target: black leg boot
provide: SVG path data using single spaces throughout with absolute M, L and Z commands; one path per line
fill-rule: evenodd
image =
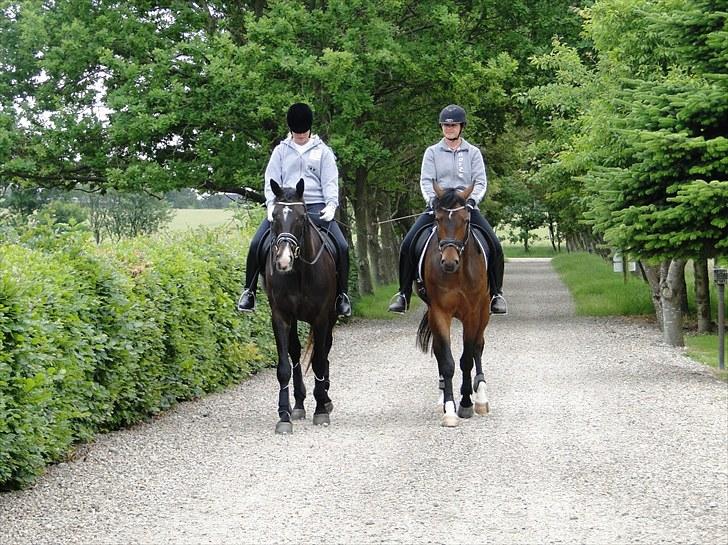
M 237 304 L 237 310 L 244 312 L 254 312 L 256 305 L 256 293 L 259 270 L 257 255 L 257 248 L 250 247 L 246 263 L 246 275 L 245 288 L 240 297 Z
M 499 247 L 494 253 L 492 261 L 492 274 L 489 275 L 492 283 L 491 296 L 491 314 L 502 315 L 507 314 L 507 303 L 502 293 L 502 289 L 504 273 L 504 257 L 502 252 L 502 248 Z
M 414 274 L 414 268 L 409 255 L 403 253 L 400 257 L 399 269 L 400 289 L 398 293 L 394 296 L 394 301 L 389 305 L 388 310 L 390 312 L 403 314 L 408 310 L 412 291 L 412 285 Z
M 348 251 L 340 252 L 339 263 L 338 262 L 336 312 L 338 317 L 350 317 L 352 313 L 351 303 L 347 293 L 348 289 L 349 258 Z

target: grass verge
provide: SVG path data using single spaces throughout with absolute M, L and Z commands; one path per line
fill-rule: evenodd
M 612 272 L 611 264 L 596 255 L 585 253 L 560 254 L 553 259 L 552 263 L 574 298 L 577 314 L 591 316 L 606 316 L 610 315 L 633 316 L 637 315 L 654 316 L 654 310 L 651 300 L 649 286 L 639 278 L 629 276 L 626 284 L 621 274 Z M 686 354 L 693 359 L 715 369 L 718 376 L 723 380 L 728 380 L 728 372 L 718 370 L 718 335 L 698 335 L 689 333 L 685 335 Z M 689 307 L 694 314 L 695 309 L 692 291 L 689 287 Z M 711 299 L 714 316 L 717 305 L 716 294 L 712 292 Z M 692 275 L 689 268 L 686 272 L 688 286 L 692 285 Z
M 649 286 L 640 279 L 632 277 L 625 283 L 621 274 L 612 272 L 611 266 L 597 255 L 585 253 L 571 253 L 557 255 L 552 261 L 554 267 L 569 289 L 575 301 L 577 314 L 591 316 L 626 315 L 653 315 L 654 309 L 651 300 Z
M 702 363 L 714 369 L 721 380 L 728 381 L 728 369 L 721 370 L 718 367 L 718 355 L 719 347 L 717 334 L 707 334 L 699 335 L 694 334 L 685 336 L 686 354 L 693 359 Z M 724 364 L 728 359 L 728 354 L 724 346 Z
M 387 310 L 393 296 L 399 289 L 397 284 L 387 284 L 389 285 L 375 286 L 373 295 L 365 295 L 357 297 L 353 302 L 353 316 L 361 318 L 372 319 L 393 319 L 398 317 L 398 314 L 391 313 Z M 418 307 L 421 303 L 419 298 L 413 295 L 411 299 L 411 306 L 409 312 L 411 312 Z
M 554 257 L 561 254 L 554 251 L 551 245 L 540 245 L 530 246 L 527 253 L 522 245 L 503 245 L 504 254 L 506 258 L 541 257 Z

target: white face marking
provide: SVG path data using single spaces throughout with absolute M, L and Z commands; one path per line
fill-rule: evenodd
M 278 264 L 279 270 L 286 270 L 290 268 L 292 260 L 292 256 L 290 248 L 290 245 L 286 244 L 278 258 Z
M 287 217 L 291 211 L 292 211 L 290 207 L 286 206 L 285 206 L 283 210 L 284 222 L 287 218 Z

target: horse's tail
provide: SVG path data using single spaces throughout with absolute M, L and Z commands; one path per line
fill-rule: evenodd
M 306 375 L 311 367 L 313 350 L 313 328 L 310 328 L 308 337 L 305 348 L 301 356 L 301 365 L 305 364 L 305 370 L 304 375 Z
M 430 345 L 432 338 L 432 331 L 429 325 L 429 309 L 425 313 L 419 325 L 417 335 L 417 345 L 424 353 L 428 353 Z

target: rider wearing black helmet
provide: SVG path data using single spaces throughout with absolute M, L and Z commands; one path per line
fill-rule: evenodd
M 480 227 L 486 235 L 490 249 L 488 263 L 488 267 L 491 286 L 491 314 L 507 314 L 507 305 L 502 293 L 504 262 L 502 247 L 490 224 L 479 212 L 478 203 L 485 197 L 487 186 L 487 179 L 484 160 L 480 149 L 463 139 L 461 135 L 467 123 L 466 112 L 462 107 L 452 104 L 443 108 L 438 119 L 444 138 L 425 150 L 421 170 L 420 188 L 427 207 L 407 233 L 400 248 L 399 271 L 400 289 L 389 308 L 391 312 L 404 313 L 409 305 L 415 273 L 415 260 L 411 253 L 413 241 L 422 228 L 433 223 L 432 202 L 435 196 L 432 183 L 436 180 L 444 188 L 475 186 L 466 204 L 471 211 L 471 223 Z
M 272 152 L 264 177 L 264 188 L 268 213 L 253 237 L 247 257 L 245 288 L 239 299 L 237 307 L 240 311 L 251 312 L 255 309 L 258 274 L 264 271 L 264 264 L 259 261 L 260 245 L 270 228 L 272 220 L 274 195 L 270 185 L 271 179 L 275 179 L 281 187 L 295 187 L 299 180 L 303 179 L 305 184 L 303 199 L 313 222 L 328 231 L 334 239 L 338 247 L 336 312 L 338 316 L 347 317 L 351 315 L 351 303 L 347 293 L 349 262 L 349 251 L 347 241 L 334 218 L 339 203 L 338 170 L 334 153 L 317 135 L 312 134 L 313 112 L 306 103 L 294 103 L 288 110 L 286 118 L 290 133 Z

